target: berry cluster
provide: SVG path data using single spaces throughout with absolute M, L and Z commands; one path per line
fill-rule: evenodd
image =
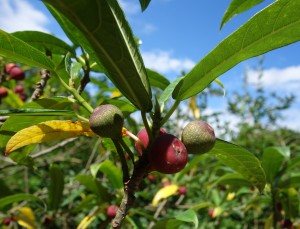
M 14 63 L 10 63 L 6 64 L 3 71 L 5 77 L 5 75 L 7 75 L 6 79 L 3 79 L 7 81 L 10 80 L 21 81 L 25 79 L 25 74 L 23 70 Z M 18 95 L 21 100 L 25 101 L 27 98 L 27 96 L 24 91 L 24 86 L 20 84 L 18 84 L 13 90 L 14 93 Z M 8 93 L 7 88 L 3 87 L 0 87 L 0 100 L 8 96 Z
M 183 130 L 180 141 L 176 136 L 168 133 L 165 129 L 160 128 L 158 136 L 152 142 L 151 146 L 148 146 L 149 142 L 149 135 L 144 127 L 137 135 L 138 141 L 134 144 L 140 156 L 142 155 L 144 150 L 148 149 L 148 155 L 151 171 L 157 171 L 166 174 L 173 174 L 182 170 L 188 162 L 188 153 L 195 154 L 200 154 L 205 153 L 212 149 L 216 140 L 213 128 L 205 122 L 201 121 L 192 121 Z M 102 105 L 96 108 L 91 115 L 89 120 L 91 129 L 100 136 L 115 139 L 122 137 L 122 129 L 124 122 L 124 118 L 122 113 L 118 108 L 113 105 L 108 104 L 106 105 Z

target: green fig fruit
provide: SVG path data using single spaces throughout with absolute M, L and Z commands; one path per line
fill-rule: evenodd
M 108 138 L 117 139 L 122 137 L 122 129 L 124 122 L 124 118 L 123 114 L 119 108 L 113 105 L 109 104 L 104 104 L 106 105 L 101 105 L 96 108 L 95 108 L 90 117 L 89 122 L 90 127 L 92 131 L 101 137 L 106 138 Z

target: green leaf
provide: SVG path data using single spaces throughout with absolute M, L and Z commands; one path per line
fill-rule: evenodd
M 193 223 L 195 228 L 198 228 L 198 223 L 199 223 L 197 215 L 195 211 L 191 209 L 190 209 L 188 210 L 187 210 L 183 212 L 176 215 L 175 214 L 175 219 L 185 222 Z
M 226 23 L 236 15 L 241 13 L 264 1 L 265 0 L 232 0 L 223 17 L 222 20 L 220 28 L 221 29 L 225 23 Z
M 138 108 L 145 111 L 149 111 L 152 109 L 151 90 L 145 67 L 141 56 L 133 36 L 130 26 L 126 20 L 123 12 L 116 0 L 101 0 L 103 1 L 90 0 L 75 2 L 71 0 L 62 1 L 58 0 L 44 0 L 46 5 L 65 31 L 70 31 L 70 29 L 75 29 L 72 35 L 77 41 L 98 64 L 104 66 L 106 74 L 121 92 L 127 98 Z
M 296 188 L 300 187 L 300 174 L 293 174 L 289 175 L 287 178 L 280 180 L 280 181 L 278 185 L 279 188 L 287 189 L 290 188 Z
M 262 156 L 262 166 L 265 172 L 267 182 L 272 183 L 274 179 L 279 171 L 285 158 L 285 156 L 281 149 L 278 147 L 269 147 L 265 149 Z
M 162 104 L 168 100 L 169 99 L 170 99 L 174 90 L 174 89 L 178 83 L 185 77 L 180 77 L 176 79 L 171 83 L 167 86 L 161 95 L 158 100 L 160 104 Z
M 112 161 L 107 160 L 103 162 L 97 165 L 97 164 L 92 165 L 91 168 L 91 172 L 94 178 L 95 177 L 96 177 L 98 171 L 100 171 L 107 176 L 108 179 L 111 183 L 114 188 L 119 189 L 123 187 L 122 176 L 121 170 L 117 167 L 114 165 Z
M 253 184 L 246 179 L 240 174 L 225 174 L 216 181 L 216 184 L 228 185 L 236 187 L 242 187 L 244 186 L 249 187 L 253 186 L 251 185 Z
M 64 55 L 69 52 L 74 56 L 76 55 L 75 50 L 69 45 L 55 36 L 43 32 L 37 31 L 20 31 L 12 33 L 12 35 L 22 40 L 37 49 L 44 53 L 49 52 L 49 51 L 53 54 L 57 54 Z
M 285 213 L 285 217 L 288 219 L 294 218 L 299 216 L 299 208 L 300 204 L 299 195 L 296 189 L 292 188 L 288 188 L 290 189 L 283 190 L 280 194 L 281 203 L 283 204 L 283 208 Z
M 182 226 L 182 221 L 175 219 L 164 219 L 159 221 L 154 225 L 153 229 L 163 229 L 161 228 L 168 229 L 178 229 L 181 224 Z
M 152 0 L 139 0 L 142 11 L 145 11 L 151 1 Z
M 65 62 L 66 72 L 68 73 L 72 80 L 78 79 L 80 74 L 80 71 L 82 67 L 81 63 L 77 62 L 73 62 L 71 58 L 71 54 L 69 53 L 68 53 L 65 58 Z
M 219 44 L 192 69 L 176 87 L 172 95 L 174 99 L 181 101 L 197 94 L 202 91 L 215 79 L 242 61 L 252 57 L 260 55 L 274 49 L 282 47 L 300 40 L 300 32 L 299 28 L 300 24 L 300 14 L 297 12 L 300 7 L 300 1 L 296 0 L 278 0 L 258 13 L 247 22 Z
M 28 44 L 12 35 L 2 30 L 0 30 L 0 55 L 8 58 L 11 60 L 22 63 L 32 66 L 38 67 L 50 70 L 54 70 L 54 63 L 43 53 L 37 49 Z
M 152 87 L 156 87 L 161 89 L 164 90 L 170 83 L 170 81 L 162 75 L 157 72 L 150 69 L 146 69 L 149 80 Z
M 0 199 L 0 209 L 1 209 L 6 206 L 10 204 L 22 201 L 27 201 L 31 200 L 40 202 L 44 204 L 44 201 L 38 197 L 35 196 L 35 195 L 24 193 L 20 193 L 18 194 L 11 195 Z
M 64 174 L 62 170 L 60 169 L 58 165 L 53 164 L 50 168 L 50 184 L 48 190 L 48 204 L 50 209 L 53 210 L 57 210 L 60 206 L 61 203 L 63 199 L 62 199 L 64 187 Z
M 106 188 L 97 180 L 93 177 L 88 175 L 78 175 L 76 176 L 76 180 L 77 180 L 89 190 L 95 194 L 97 195 L 97 197 L 104 201 L 107 200 L 105 201 L 109 200 L 109 195 Z
M 75 112 L 74 111 L 66 110 L 45 109 L 35 109 L 25 108 L 22 108 L 18 109 L 14 109 L 4 110 L 0 110 L 0 116 L 75 116 Z
M 221 162 L 242 175 L 244 177 L 251 182 L 261 191 L 265 188 L 266 180 L 265 174 L 259 160 L 251 153 L 245 149 L 241 147 L 225 141 L 217 139 L 216 143 L 213 149 L 208 153 L 215 156 L 221 161 Z
M 38 116 L 34 118 L 33 118 L 29 116 L 12 116 L 7 119 L 1 127 L 0 132 L 0 146 L 1 148 L 5 147 L 7 142 L 11 137 L 13 135 L 18 131 L 25 128 L 35 124 L 37 124 L 44 121 L 55 119 L 56 119 L 56 115 L 51 116 Z M 64 109 L 68 107 L 72 104 L 67 98 L 59 97 L 58 98 L 46 99 L 40 99 L 33 102 L 27 103 L 20 109 L 48 109 L 59 110 Z

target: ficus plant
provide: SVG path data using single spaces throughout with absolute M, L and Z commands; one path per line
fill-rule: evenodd
M 162 200 L 180 191 L 180 195 L 184 196 L 183 188 L 176 182 L 204 156 L 214 157 L 234 171 L 245 180 L 262 192 L 268 179 L 265 174 L 266 163 L 263 159 L 263 166 L 257 157 L 242 147 L 222 140 L 216 136 L 212 127 L 202 120 L 194 120 L 182 130 L 182 136 L 164 130 L 174 113 L 186 99 L 191 101 L 214 81 L 221 85 L 217 78 L 224 73 L 244 60 L 299 41 L 300 5 L 299 0 L 278 0 L 263 9 L 221 42 L 187 73 L 171 82 L 163 76 L 145 66 L 135 37 L 117 0 L 81 0 L 76 1 L 42 0 L 44 4 L 60 25 L 72 43 L 72 46 L 52 35 L 36 31 L 23 31 L 11 33 L 0 30 L 0 55 L 11 61 L 4 62 L 0 80 L 2 93 L 1 100 L 6 101 L 6 96 L 16 99 L 20 105 L 14 109 L 1 110 L 1 115 L 7 117 L 0 130 L 0 145 L 2 153 L 16 163 L 27 166 L 37 172 L 32 154 L 36 144 L 70 140 L 83 136 L 99 139 L 95 144 L 95 150 L 100 145 L 99 141 L 113 152 L 117 153 L 116 165 L 109 160 L 89 166 L 92 177 L 82 173 L 75 178 L 95 194 L 99 201 L 111 201 L 109 213 L 103 223 L 119 229 L 127 218 L 130 209 L 134 207 L 137 193 L 143 191 L 143 184 L 149 173 L 166 174 L 174 177 L 173 182 L 160 190 L 154 198 L 152 203 L 155 207 Z M 62 170 L 56 165 L 51 165 L 49 171 L 50 180 L 48 201 L 27 193 L 4 197 L 0 203 L 0 208 L 17 201 L 32 200 L 46 204 L 51 211 L 57 212 L 62 200 L 64 185 L 64 176 Z M 7 64 L 16 63 L 40 69 L 40 78 L 29 98 L 22 99 L 12 92 L 23 93 L 18 81 L 29 80 L 23 75 L 14 78 L 8 75 L 17 68 L 19 75 L 23 72 L 20 66 Z M 239 1 L 233 0 L 223 17 L 222 26 L 235 15 L 248 9 L 261 1 Z M 99 171 L 104 171 L 115 190 L 123 189 L 118 200 L 113 200 L 104 185 L 96 179 Z M 77 228 L 86 228 L 97 215 L 106 212 L 99 203 L 79 224 Z M 194 209 L 190 209 L 171 222 L 183 221 L 192 222 L 197 227 Z M 140 129 L 144 131 L 136 136 L 131 114 L 138 113 L 143 125 Z M 86 91 L 86 87 L 90 82 L 98 85 L 97 102 Z M 140 0 L 142 10 L 146 10 L 151 0 Z M 95 78 L 95 74 L 101 74 L 101 80 Z M 59 96 L 51 96 L 54 89 Z M 169 110 L 165 108 L 166 104 L 172 104 Z M 22 207 L 21 212 L 29 211 Z M 122 176 L 122 180 L 118 179 L 118 175 Z M 49 85 L 53 85 L 48 92 Z M 164 224 L 160 222 L 157 227 Z

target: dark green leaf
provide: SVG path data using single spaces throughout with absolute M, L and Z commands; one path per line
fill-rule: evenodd
M 278 147 L 269 147 L 265 149 L 262 156 L 262 166 L 265 172 L 267 182 L 272 183 L 274 178 L 275 178 L 277 173 L 278 173 L 285 158 L 285 156 L 281 149 Z
M 18 31 L 11 34 L 29 44 L 35 48 L 39 50 L 44 53 L 49 52 L 49 51 L 53 54 L 57 54 L 64 55 L 69 52 L 74 56 L 76 55 L 74 49 L 69 45 L 55 36 L 43 32 L 37 31 Z
M 146 10 L 146 9 L 151 1 L 152 0 L 139 0 L 142 11 Z
M 195 66 L 176 87 L 173 93 L 173 98 L 180 101 L 197 94 L 203 90 L 216 78 L 242 61 L 252 57 L 257 56 L 270 51 L 274 49 L 282 47 L 300 40 L 300 32 L 299 28 L 300 24 L 300 14 L 297 12 L 300 7 L 300 1 L 296 0 L 278 0 L 257 14 L 232 34 L 224 40 Z
M 286 178 L 282 180 L 281 179 L 278 185 L 278 187 L 285 189 L 292 188 L 296 188 L 300 187 L 300 174 L 292 174 L 290 175 Z
M 0 30 L 0 55 L 8 58 L 14 61 L 26 64 L 32 66 L 38 67 L 50 70 L 54 70 L 54 63 L 43 53 L 37 49 L 28 44 L 12 35 L 4 31 Z
M 64 174 L 62 170 L 57 165 L 53 164 L 50 168 L 50 182 L 48 190 L 48 205 L 51 210 L 56 210 L 59 208 L 62 201 L 63 192 L 64 186 Z
M 0 110 L 0 116 L 75 116 L 75 112 L 73 111 L 67 110 L 63 110 L 45 109 L 35 109 L 25 108 L 21 108 L 19 109 L 14 109 L 4 110 Z
M 283 190 L 280 194 L 281 203 L 283 204 L 283 208 L 285 213 L 285 217 L 288 219 L 289 219 L 300 216 L 299 215 L 299 205 L 300 207 L 299 195 L 295 188 L 288 188 L 290 189 Z
M 76 175 L 76 180 L 77 180 L 90 191 L 97 195 L 101 200 L 107 200 L 109 199 L 109 195 L 106 188 L 98 181 L 93 177 L 88 175 L 78 175 L 77 177 Z
M 236 15 L 241 13 L 264 1 L 265 0 L 232 0 L 223 17 L 222 20 L 220 28 L 221 29 L 225 23 L 226 23 Z
M 150 69 L 146 69 L 149 80 L 152 87 L 156 87 L 161 89 L 164 90 L 170 83 L 170 81 L 162 75 L 157 72 Z
M 10 204 L 22 201 L 27 201 L 31 200 L 40 202 L 44 204 L 43 200 L 42 200 L 38 197 L 31 194 L 24 193 L 20 193 L 18 194 L 11 195 L 0 199 L 0 209 L 1 209 L 6 206 Z
M 223 163 L 232 169 L 239 173 L 244 177 L 251 182 L 261 191 L 265 188 L 266 179 L 265 174 L 259 160 L 251 153 L 245 149 L 241 147 L 225 141 L 218 139 L 213 149 L 208 153 L 215 156 Z
M 98 171 L 100 171 L 104 174 L 105 174 L 108 179 L 114 188 L 119 189 L 123 187 L 122 176 L 121 170 L 112 163 L 112 161 L 107 160 L 103 162 L 97 165 L 97 164 L 91 166 L 91 172 L 94 177 L 96 177 Z
M 90 0 L 75 2 L 71 0 L 64 1 L 56 0 L 44 0 L 46 5 L 65 31 L 69 31 L 74 28 L 73 36 L 77 41 L 99 65 L 105 66 L 105 73 L 112 81 L 125 97 L 126 97 L 138 108 L 145 111 L 150 111 L 152 107 L 151 94 L 151 89 L 141 55 L 136 44 L 130 27 L 126 20 L 123 12 L 116 0 L 101 0 L 103 1 Z M 72 24 L 72 29 L 68 26 Z
M 165 220 L 161 220 L 157 222 L 153 228 L 154 229 L 163 229 L 161 228 L 168 229 L 178 229 L 181 224 L 182 226 L 182 221 L 175 219 L 163 219 Z

